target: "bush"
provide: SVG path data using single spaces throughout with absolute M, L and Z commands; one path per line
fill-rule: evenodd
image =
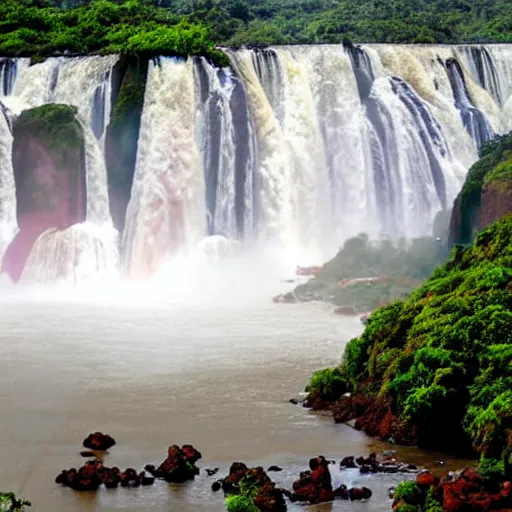
M 240 495 L 231 495 L 226 498 L 225 503 L 227 512 L 259 512 L 259 510 L 254 504 L 252 499 L 246 496 Z
M 338 368 L 328 368 L 314 373 L 306 390 L 309 393 L 320 399 L 328 401 L 334 401 L 347 391 L 347 384 L 346 380 Z
M 396 502 L 402 500 L 411 505 L 418 505 L 420 500 L 421 494 L 419 489 L 415 481 L 403 481 L 397 486 L 394 498 Z
M 502 481 L 505 477 L 504 461 L 490 458 L 481 457 L 478 467 L 478 471 L 481 476 L 488 480 L 497 480 Z

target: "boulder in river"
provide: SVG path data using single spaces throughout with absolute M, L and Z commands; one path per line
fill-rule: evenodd
M 328 461 L 322 456 L 310 459 L 309 463 L 310 471 L 301 472 L 299 479 L 293 483 L 293 493 L 291 497 L 292 501 L 297 501 L 308 502 L 312 504 L 323 502 L 332 501 L 335 495 L 333 491 Z
M 182 449 L 178 445 L 173 445 L 168 448 L 167 458 L 162 462 L 158 468 L 148 465 L 144 468 L 155 477 L 164 479 L 168 482 L 182 483 L 193 478 L 199 473 L 199 468 L 194 464 L 202 457 L 200 452 L 195 449 L 192 445 L 183 445 Z
M 116 444 L 116 442 L 110 435 L 99 432 L 95 432 L 90 434 L 83 442 L 83 446 L 91 450 L 102 451 L 106 451 Z

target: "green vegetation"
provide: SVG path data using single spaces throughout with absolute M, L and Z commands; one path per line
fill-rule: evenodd
M 328 368 L 314 373 L 309 384 L 306 389 L 310 396 L 314 396 L 315 400 L 328 401 L 333 401 L 347 391 L 347 383 L 345 377 L 343 376 L 338 368 Z
M 363 234 L 346 241 L 343 247 L 333 259 L 324 265 L 320 272 L 309 282 L 296 288 L 294 294 L 300 300 L 328 300 L 339 306 L 349 306 L 362 313 L 372 310 L 385 303 L 400 298 L 404 298 L 415 288 L 421 284 L 448 255 L 446 247 L 442 242 L 427 238 L 409 241 L 401 240 L 397 242 L 386 240 L 379 242 L 371 242 L 367 235 Z M 369 280 L 363 278 L 377 278 Z
M 500 458 L 512 439 L 512 332 L 510 328 L 512 321 L 512 215 L 508 215 L 479 234 L 471 247 L 456 247 L 447 263 L 436 270 L 430 279 L 404 301 L 396 301 L 373 313 L 362 336 L 353 340 L 348 344 L 339 373 L 350 385 L 349 391 L 372 397 L 378 402 L 391 404 L 391 410 L 406 423 L 418 429 L 418 442 L 424 446 L 463 447 L 465 438 L 474 450 L 488 457 Z
M 240 495 L 232 495 L 227 497 L 225 501 L 227 512 L 258 512 L 259 510 L 254 504 L 252 499 L 246 496 Z
M 505 476 L 504 461 L 491 458 L 482 457 L 479 462 L 478 469 L 479 474 L 483 477 L 490 480 L 495 480 L 502 481 Z
M 31 503 L 25 500 L 16 497 L 14 493 L 10 492 L 0 492 L 0 512 L 24 512 L 25 508 L 31 506 Z
M 460 195 L 460 225 L 456 234 L 454 242 L 466 244 L 470 243 L 476 233 L 475 221 L 481 205 L 482 187 L 487 186 L 496 187 L 500 190 L 507 191 L 511 190 L 511 184 L 509 180 L 512 175 L 512 133 L 498 137 L 481 148 L 480 153 L 481 158 L 469 171 L 464 185 Z
M 224 55 L 215 49 L 215 45 L 238 46 L 248 44 L 340 43 L 344 40 L 359 42 L 416 43 L 512 42 L 512 16 L 506 0 L 393 0 L 385 1 L 361 0 L 252 0 L 3 0 L 0 4 L 0 54 L 9 56 L 26 55 L 41 57 L 57 53 L 68 52 L 75 54 L 118 52 L 128 54 L 143 52 L 153 55 L 204 55 L 219 63 L 226 63 Z
M 417 504 L 419 499 L 419 491 L 415 481 L 403 481 L 397 486 L 394 498 L 396 501 L 402 500 L 411 505 Z
M 192 55 L 205 55 L 220 64 L 227 63 L 224 54 L 216 50 L 208 26 L 200 22 L 194 22 L 188 17 L 176 14 L 169 10 L 156 7 L 146 0 L 115 1 L 111 0 L 93 0 L 86 5 L 67 9 L 60 9 L 52 6 L 55 2 L 4 0 L 0 3 L 0 54 L 7 56 L 31 56 L 39 59 L 49 55 L 67 53 L 75 54 L 110 53 L 183 56 Z
M 393 509 L 397 511 L 432 512 L 443 512 L 443 507 L 439 501 L 435 498 L 435 489 L 433 486 L 426 490 L 419 487 L 415 481 L 403 481 L 398 486 L 394 498 L 394 505 Z
M 425 512 L 443 512 L 443 507 L 437 499 L 436 499 L 433 486 L 427 492 L 424 509 Z
M 68 162 L 76 157 L 77 148 L 83 148 L 84 140 L 83 131 L 76 117 L 77 111 L 76 107 L 58 104 L 49 104 L 43 106 L 23 111 L 14 124 L 13 134 L 15 139 L 19 139 L 33 137 L 38 140 L 43 141 L 52 152 L 57 164 Z
M 257 495 L 259 491 L 259 486 L 262 484 L 252 475 L 247 475 L 242 478 L 238 484 L 238 488 L 239 494 L 230 495 L 226 497 L 225 502 L 227 512 L 259 512 L 259 510 L 254 503 L 254 499 Z

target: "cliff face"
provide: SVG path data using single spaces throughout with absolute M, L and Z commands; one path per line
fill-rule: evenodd
M 461 243 L 466 244 L 470 243 L 478 232 L 502 217 L 512 210 L 512 170 L 512 134 L 508 134 L 487 145 L 483 150 L 481 159 L 470 169 L 462 190 L 455 200 L 450 224 L 449 241 L 450 245 Z
M 108 175 L 109 197 L 111 214 L 115 226 L 121 234 L 124 228 L 127 207 L 130 197 L 136 162 L 141 115 L 143 106 L 148 65 L 148 59 L 143 57 L 136 58 L 122 58 L 114 69 L 113 76 L 112 119 L 107 129 L 106 142 L 106 160 Z
M 4 257 L 2 267 L 15 282 L 19 279 L 34 243 L 41 233 L 51 228 L 63 230 L 74 224 L 84 222 L 86 215 L 86 176 L 84 142 L 81 126 L 76 118 L 76 108 L 62 105 L 49 105 L 25 111 L 15 122 L 13 129 L 13 166 L 16 190 L 18 233 L 8 248 Z

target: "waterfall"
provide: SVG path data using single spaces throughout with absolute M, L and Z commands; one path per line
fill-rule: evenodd
M 133 183 L 121 245 L 120 265 L 127 276 L 147 279 L 174 258 L 195 254 L 221 255 L 257 247 L 271 247 L 292 256 L 299 263 L 323 261 L 332 255 L 346 238 L 366 231 L 370 236 L 413 237 L 430 235 L 435 214 L 451 206 L 483 142 L 512 128 L 512 45 L 401 45 L 371 44 L 348 48 L 341 45 L 284 46 L 259 49 L 226 50 L 231 65 L 220 70 L 203 58 L 156 58 L 149 63 Z M 12 177 L 10 113 L 49 103 L 76 105 L 85 138 L 87 221 L 61 232 L 47 231 L 36 242 L 24 275 L 52 279 L 67 273 L 78 279 L 116 265 L 116 235 L 110 219 L 104 153 L 106 129 L 111 116 L 112 76 L 118 56 L 101 57 L 52 58 L 30 67 L 28 59 L 0 59 L 0 253 L 16 232 L 14 181 Z
M 18 59 L 15 66 L 10 66 L 17 72 L 8 79 L 9 88 L 4 87 L 4 92 L 10 92 L 2 100 L 19 114 L 23 110 L 51 103 L 67 104 L 77 107 L 79 120 L 84 134 L 87 202 L 86 222 L 62 231 L 50 229 L 40 235 L 35 243 L 24 270 L 22 280 L 47 282 L 59 279 L 77 282 L 95 276 L 101 279 L 112 273 L 118 264 L 117 247 L 117 234 L 113 227 L 109 210 L 107 176 L 103 150 L 106 130 L 111 114 L 111 70 L 118 60 L 117 56 L 102 57 L 66 58 L 50 58 L 42 63 L 30 66 L 28 59 Z M 8 193 L 9 187 L 2 187 L 1 193 Z M 13 200 L 15 205 L 15 193 L 12 192 Z M 12 167 L 8 171 L 12 177 Z M 12 148 L 12 139 L 8 143 Z
M 7 112 L 0 101 L 0 263 L 9 243 L 13 238 L 17 229 L 16 214 L 16 205 L 15 186 L 12 165 L 12 144 L 13 140 Z
M 127 211 L 126 225 L 123 240 L 125 269 L 132 277 L 145 277 L 154 273 L 163 262 L 175 252 L 193 248 L 206 233 L 205 185 L 201 158 L 196 139 L 196 96 L 193 60 L 189 59 L 185 61 L 172 58 L 159 58 L 149 64 L 145 101 L 142 114 L 138 152 L 131 198 Z

